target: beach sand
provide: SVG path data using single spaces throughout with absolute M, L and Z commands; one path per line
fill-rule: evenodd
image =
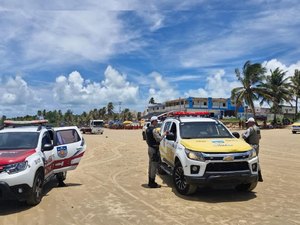
M 166 175 L 157 178 L 157 182 L 163 185 L 161 189 L 147 189 L 147 175 L 148 159 L 146 142 L 142 140 L 141 130 L 105 130 L 103 135 L 84 135 L 87 145 L 87 150 L 80 164 L 76 170 L 68 172 L 66 183 L 67 187 L 58 187 L 55 179 L 45 185 L 45 195 L 40 204 L 34 207 L 30 207 L 16 201 L 0 201 L 0 225 L 51 224 L 65 225 L 70 224 L 145 224 L 231 224 L 266 224 L 277 225 L 300 224 L 300 134 L 292 134 L 290 129 L 262 130 L 262 137 L 260 151 L 260 160 L 264 181 L 258 185 L 254 191 L 249 193 L 238 192 L 234 190 L 219 190 L 201 189 L 191 196 L 182 196 L 177 193 L 170 177 Z

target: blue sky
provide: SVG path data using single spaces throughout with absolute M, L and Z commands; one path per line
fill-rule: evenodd
M 54 0 L 49 4 L 44 1 L 33 1 L 1 0 L 0 8 L 0 114 L 9 117 L 28 114 L 33 115 L 39 110 L 71 109 L 76 114 L 96 108 L 102 108 L 112 101 L 118 109 L 118 103 L 122 102 L 121 107 L 143 112 L 152 96 L 158 102 L 181 97 L 230 97 L 230 90 L 239 85 L 234 72 L 235 68 L 241 68 L 246 61 L 262 63 L 269 70 L 279 67 L 292 76 L 295 69 L 300 69 L 300 5 L 297 0 L 256 0 L 248 1 L 194 0 L 184 1 L 134 0 L 122 1 L 114 0 L 106 1 L 88 0 L 83 2 L 75 0 L 62 1 Z

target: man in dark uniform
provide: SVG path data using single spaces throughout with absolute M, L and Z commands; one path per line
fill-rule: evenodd
M 148 171 L 148 176 L 149 180 L 148 183 L 148 187 L 153 188 L 159 188 L 162 186 L 155 182 L 155 180 L 157 169 L 159 165 L 160 159 L 159 145 L 161 140 L 162 140 L 165 135 L 161 136 L 160 135 L 156 129 L 155 129 L 158 123 L 158 117 L 154 116 L 150 118 L 151 123 L 149 126 L 146 131 L 146 141 L 148 145 L 149 166 Z
M 242 135 L 243 139 L 254 148 L 258 157 L 259 151 L 259 142 L 261 138 L 261 135 L 260 130 L 258 126 L 256 126 L 255 119 L 251 117 L 246 121 L 246 123 L 248 128 L 244 134 Z M 258 181 L 262 182 L 263 180 L 261 173 L 261 170 L 259 165 L 258 168 L 258 174 L 259 178 Z

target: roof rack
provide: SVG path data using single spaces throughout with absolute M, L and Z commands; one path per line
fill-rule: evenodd
M 38 120 L 22 121 L 6 120 L 4 120 L 3 125 L 1 128 L 2 129 L 5 127 L 14 127 L 12 128 L 16 127 L 29 126 L 38 126 L 38 131 L 41 130 L 42 126 L 46 126 L 47 123 L 48 125 L 48 120 L 44 120 L 46 119 L 42 120 Z

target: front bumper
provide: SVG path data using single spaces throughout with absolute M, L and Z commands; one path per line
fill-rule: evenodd
M 31 191 L 31 188 L 26 184 L 22 184 L 13 186 L 9 186 L 6 182 L 0 181 L 0 199 L 5 200 L 15 199 L 19 200 L 23 200 L 27 199 Z
M 187 183 L 196 185 L 211 186 L 211 187 L 215 186 L 226 185 L 230 185 L 235 186 L 240 184 L 244 184 L 256 182 L 258 181 L 258 174 L 252 174 L 249 172 L 229 172 L 231 173 L 207 174 L 207 173 L 200 177 L 198 176 L 185 176 Z

